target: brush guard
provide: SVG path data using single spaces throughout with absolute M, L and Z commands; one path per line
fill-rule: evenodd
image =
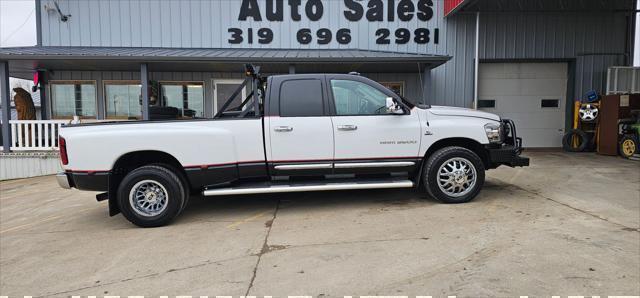
M 530 162 L 529 158 L 527 157 L 520 156 L 523 150 L 522 145 L 522 138 L 518 137 L 516 127 L 514 121 L 509 119 L 501 119 L 504 139 L 503 144 L 497 145 L 490 145 L 487 149 L 491 165 L 494 167 L 501 165 L 507 165 L 511 167 L 520 167 L 529 166 Z

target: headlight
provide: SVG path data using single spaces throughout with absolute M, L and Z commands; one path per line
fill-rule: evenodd
M 501 128 L 501 124 L 499 123 L 489 123 L 484 126 L 487 137 L 490 143 L 502 143 L 503 139 L 503 131 Z

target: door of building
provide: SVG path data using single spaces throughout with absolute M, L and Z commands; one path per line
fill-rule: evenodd
M 566 63 L 481 63 L 479 70 L 479 95 L 478 108 L 515 121 L 518 135 L 523 138 L 523 146 L 528 147 L 561 147 L 562 137 L 564 133 L 568 67 Z

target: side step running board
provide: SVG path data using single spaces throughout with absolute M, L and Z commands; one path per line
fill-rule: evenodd
M 324 182 L 326 181 L 312 183 L 306 182 L 298 182 L 278 183 L 272 182 L 242 185 L 237 187 L 208 189 L 203 191 L 203 196 L 233 195 L 248 194 L 271 193 L 296 192 L 313 191 L 344 190 L 369 189 L 398 188 L 410 188 L 415 185 L 411 180 L 405 179 L 377 179 L 375 180 L 356 180 L 346 181 Z

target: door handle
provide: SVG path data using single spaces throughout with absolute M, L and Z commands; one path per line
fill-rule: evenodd
M 279 132 L 291 132 L 293 129 L 293 127 L 287 126 L 276 126 L 274 129 L 274 131 Z
M 357 126 L 355 125 L 339 125 L 337 126 L 338 130 L 345 131 L 350 131 L 357 130 Z

